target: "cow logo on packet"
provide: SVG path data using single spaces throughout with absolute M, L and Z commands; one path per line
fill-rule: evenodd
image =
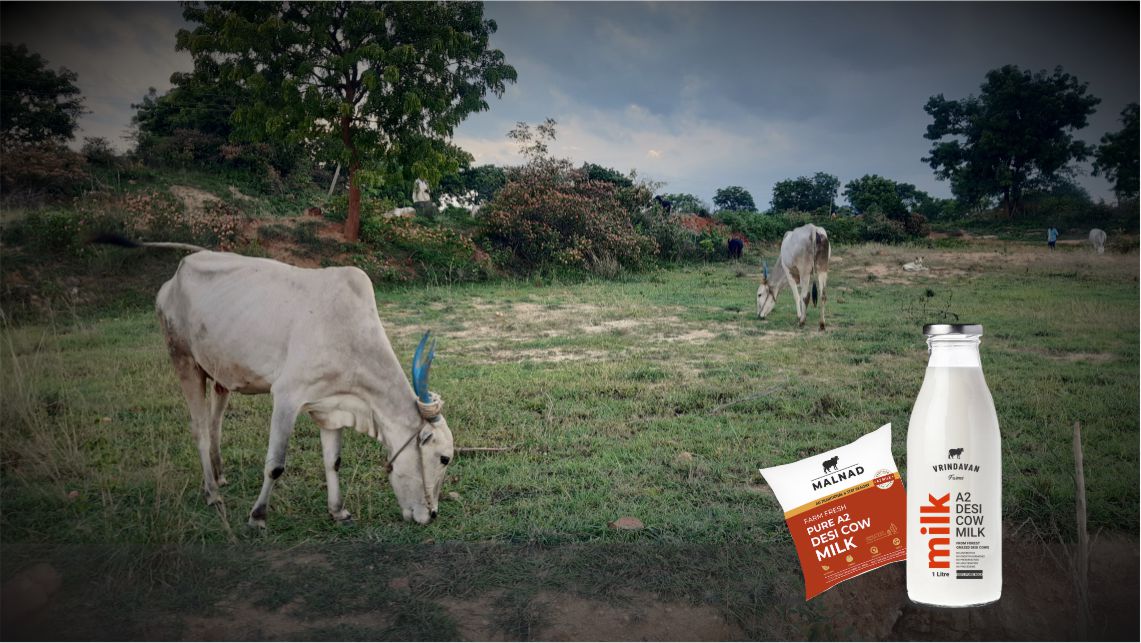
M 846 580 L 891 563 L 904 561 L 906 557 L 906 494 L 891 452 L 891 425 L 887 424 L 845 446 L 788 464 L 759 469 L 781 505 L 802 566 L 807 600 Z

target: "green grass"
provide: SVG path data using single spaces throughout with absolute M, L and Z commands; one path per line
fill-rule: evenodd
M 233 398 L 223 431 L 228 521 L 201 502 L 199 463 L 186 426 L 188 418 L 151 311 L 143 309 L 88 320 L 61 318 L 54 325 L 17 326 L 4 332 L 3 514 L 0 520 L 6 542 L 210 543 L 237 540 L 277 543 L 366 540 L 371 542 L 480 541 L 515 543 L 630 542 L 750 543 L 784 536 L 780 509 L 771 497 L 756 495 L 757 467 L 786 462 L 843 444 L 886 422 L 893 422 L 896 459 L 902 467 L 907 419 L 923 374 L 926 354 L 913 303 L 929 290 L 962 319 L 984 323 L 983 362 L 1003 429 L 1006 520 L 1043 522 L 1071 512 L 1073 497 L 1070 437 L 1074 420 L 1084 422 L 1091 529 L 1137 529 L 1138 356 L 1136 257 L 1101 257 L 1070 251 L 1030 260 L 1004 244 L 1007 254 L 953 248 L 927 260 L 932 272 L 898 284 L 900 273 L 870 282 L 861 277 L 876 264 L 895 266 L 917 249 L 870 246 L 839 249 L 830 279 L 829 331 L 797 330 L 787 293 L 769 321 L 758 321 L 752 308 L 755 279 L 726 264 L 654 272 L 621 281 L 535 287 L 515 282 L 379 291 L 380 313 L 398 355 L 410 355 L 422 330 L 433 328 L 441 339 L 432 385 L 447 401 L 447 416 L 461 446 L 515 446 L 513 453 L 462 455 L 452 469 L 440 520 L 425 528 L 402 523 L 382 469 L 382 449 L 358 434 L 346 438 L 341 481 L 357 526 L 338 529 L 326 519 L 317 428 L 303 417 L 291 442 L 288 471 L 275 490 L 267 532 L 248 534 L 242 524 L 260 484 L 270 408 L 269 396 Z M 648 528 L 641 532 L 614 532 L 605 524 L 623 515 L 638 516 Z
M 460 455 L 449 472 L 439 520 L 426 527 L 403 523 L 383 470 L 384 453 L 376 443 L 354 433 L 344 440 L 342 486 L 356 525 L 336 526 L 327 518 L 318 430 L 308 418 L 301 418 L 262 533 L 243 524 L 260 486 L 270 411 L 269 396 L 233 396 L 223 429 L 225 511 L 206 507 L 187 414 L 150 306 L 121 298 L 96 315 L 59 310 L 51 322 L 7 325 L 0 336 L 0 487 L 3 578 L 34 560 L 52 560 L 69 578 L 60 606 L 76 616 L 54 622 L 53 634 L 77 637 L 83 624 L 102 623 L 119 638 L 217 637 L 191 619 L 233 619 L 221 606 L 235 601 L 250 613 L 250 638 L 410 640 L 476 637 L 541 638 L 551 622 L 543 592 L 609 602 L 671 600 L 714 608 L 750 638 L 840 637 L 818 603 L 800 603 L 795 555 L 779 507 L 756 470 L 837 447 L 891 421 L 897 464 L 904 467 L 906 425 L 927 361 L 920 326 L 938 311 L 985 324 L 981 356 L 1003 431 L 1004 515 L 1013 532 L 1073 534 L 1072 423 L 1082 421 L 1091 531 L 1137 532 L 1138 524 L 1138 256 L 1102 256 L 1066 249 L 1050 254 L 1026 244 L 974 241 L 965 247 L 837 247 L 829 279 L 828 330 L 798 329 L 787 292 L 768 321 L 755 319 L 756 264 L 714 264 L 627 275 L 618 281 L 518 282 L 382 289 L 376 293 L 380 314 L 397 354 L 409 358 L 423 329 L 434 329 L 440 341 L 431 387 L 446 399 L 446 414 L 460 446 L 512 446 L 510 453 Z M 471 635 L 463 618 L 436 605 L 451 599 L 485 601 L 488 630 Z M 627 514 L 645 522 L 642 531 L 611 531 L 606 523 Z M 932 271 L 909 276 L 898 266 L 922 254 Z M 409 591 L 388 586 L 398 576 L 412 579 Z M 288 613 L 288 631 L 274 624 Z

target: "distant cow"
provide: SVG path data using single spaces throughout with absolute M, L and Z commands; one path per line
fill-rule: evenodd
M 727 246 L 729 259 L 740 259 L 742 256 L 744 246 L 744 242 L 740 239 L 736 238 L 731 238 L 728 242 Z
M 1106 235 L 1105 231 L 1094 227 L 1089 234 L 1089 241 L 1093 248 L 1100 255 L 1104 253 L 1104 247 L 1106 239 Z
M 824 472 L 826 473 L 837 468 L 839 456 L 835 456 L 823 462 Z
M 950 449 L 948 453 L 948 458 L 955 458 L 960 459 L 964 449 L 962 448 L 957 448 L 953 449 Z

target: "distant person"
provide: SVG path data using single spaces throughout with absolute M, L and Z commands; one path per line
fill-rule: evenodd
M 1054 227 L 1050 227 L 1048 230 L 1047 237 L 1048 245 L 1051 250 L 1055 250 L 1057 239 L 1059 235 L 1058 230 Z

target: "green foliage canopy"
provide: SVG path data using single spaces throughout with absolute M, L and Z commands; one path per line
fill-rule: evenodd
M 772 201 L 772 210 L 777 211 L 793 210 L 807 212 L 823 208 L 831 210 L 840 186 L 840 180 L 835 176 L 822 172 L 818 172 L 812 177 L 800 177 L 779 182 L 774 185 Z
M 1026 188 L 1066 170 L 1072 160 L 1084 160 L 1091 150 L 1088 144 L 1073 139 L 1073 131 L 1086 126 L 1088 117 L 1101 100 L 1087 93 L 1087 85 L 1058 67 L 1048 76 L 1045 71 L 1033 73 L 1008 65 L 988 72 L 979 97 L 971 96 L 962 100 L 946 100 L 942 94 L 930 98 L 924 108 L 934 121 L 928 127 L 924 137 L 934 142 L 929 156 L 922 159 L 934 169 L 938 178 L 951 181 L 952 191 L 963 205 L 970 207 L 981 205 L 996 197 L 1000 198 L 1010 218 L 1019 210 Z
M 343 162 L 349 169 L 350 192 L 346 236 L 355 240 L 359 221 L 359 178 L 362 169 L 378 182 L 391 175 L 407 180 L 418 176 L 436 184 L 444 173 L 459 168 L 456 148 L 444 142 L 468 114 L 488 109 L 487 92 L 500 96 L 517 75 L 500 50 L 488 48 L 489 36 L 497 29 L 495 21 L 483 19 L 483 3 L 335 2 L 189 3 L 183 17 L 196 28 L 178 32 L 177 49 L 189 51 L 196 60 L 216 60 L 223 79 L 237 83 L 249 92 L 249 100 L 237 106 L 232 122 L 250 138 L 277 139 L 314 146 L 323 157 Z
M 7 142 L 20 143 L 52 142 L 61 144 L 73 138 L 78 118 L 84 111 L 79 88 L 75 84 L 78 75 L 62 66 L 57 72 L 49 69 L 45 59 L 22 44 L 2 43 L 0 47 L 0 88 L 0 132 Z
M 1122 129 L 1117 132 L 1108 133 L 1102 136 L 1100 143 L 1094 154 L 1093 172 L 1095 176 L 1103 173 L 1114 185 L 1114 191 L 1119 201 L 1137 197 L 1139 190 L 1139 111 L 1139 103 L 1131 103 L 1121 111 Z
M 671 203 L 673 212 L 682 213 L 709 214 L 709 206 L 697 196 L 687 193 L 679 193 L 675 194 L 667 194 L 662 197 Z
M 721 210 L 742 211 L 755 211 L 756 207 L 752 196 L 745 188 L 738 186 L 729 186 L 717 190 L 713 199 L 714 205 Z

